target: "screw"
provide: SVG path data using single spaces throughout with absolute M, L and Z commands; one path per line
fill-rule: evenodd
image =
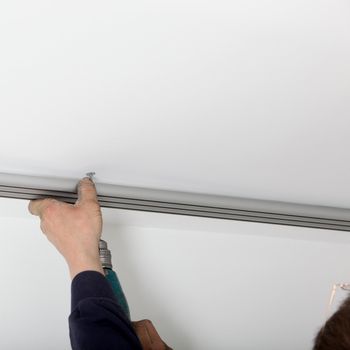
M 95 172 L 89 172 L 85 174 L 87 175 L 85 176 L 89 177 L 92 182 L 93 182 L 93 177 L 95 176 Z

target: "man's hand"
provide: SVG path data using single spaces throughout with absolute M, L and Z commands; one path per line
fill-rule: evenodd
M 158 333 L 150 320 L 142 320 L 138 321 L 135 321 L 131 323 L 142 345 L 143 350 L 172 350 L 160 337 Z
M 67 261 L 72 279 L 80 272 L 88 270 L 92 270 L 104 273 L 100 262 L 98 245 L 102 230 L 102 216 L 94 183 L 87 176 L 78 183 L 78 199 L 74 205 L 49 198 L 30 201 L 28 208 L 31 214 L 39 216 L 41 221 L 41 230 Z

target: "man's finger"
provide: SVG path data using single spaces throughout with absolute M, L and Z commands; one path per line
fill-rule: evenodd
M 144 321 L 139 321 L 137 322 L 133 322 L 133 326 L 136 333 L 140 341 L 144 348 L 146 348 L 146 346 L 149 346 L 152 342 L 152 341 L 149 335 L 146 327 L 143 322 Z
M 153 343 L 154 342 L 158 342 L 158 341 L 162 342 L 162 341 L 152 322 L 150 320 L 146 320 L 144 321 L 144 325 L 147 329 L 147 332 L 149 336 Z
M 163 350 L 168 349 L 167 345 L 163 342 L 155 328 L 150 320 L 142 320 L 137 322 L 133 322 L 133 326 L 138 337 L 144 349 L 157 350 Z
M 39 216 L 41 217 L 43 212 L 47 206 L 52 205 L 53 202 L 56 202 L 56 200 L 52 198 L 46 198 L 44 199 L 30 200 L 28 207 L 29 212 L 33 215 Z
M 80 181 L 78 185 L 78 200 L 77 198 L 76 204 L 83 204 L 84 202 L 93 201 L 98 201 L 97 196 L 97 194 L 95 186 L 93 182 L 89 177 L 86 177 L 81 180 Z

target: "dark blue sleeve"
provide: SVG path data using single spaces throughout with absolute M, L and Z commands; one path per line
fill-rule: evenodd
M 101 273 L 94 271 L 84 271 L 75 276 L 72 282 L 71 289 L 71 313 L 69 317 L 69 328 L 72 350 L 130 350 L 128 349 L 142 350 L 141 345 L 132 327 L 130 322 L 126 317 L 117 300 L 109 283 Z

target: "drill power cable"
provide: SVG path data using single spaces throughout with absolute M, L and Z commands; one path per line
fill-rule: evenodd
M 135 187 L 99 183 L 95 181 L 100 207 L 172 214 L 262 223 L 325 229 L 345 231 L 350 231 L 350 210 L 346 208 L 341 208 L 311 205 L 265 200 L 223 196 Z M 51 197 L 73 204 L 77 198 L 76 187 L 79 179 L 31 176 L 12 174 L 0 173 L 0 197 L 23 199 L 27 200 Z

